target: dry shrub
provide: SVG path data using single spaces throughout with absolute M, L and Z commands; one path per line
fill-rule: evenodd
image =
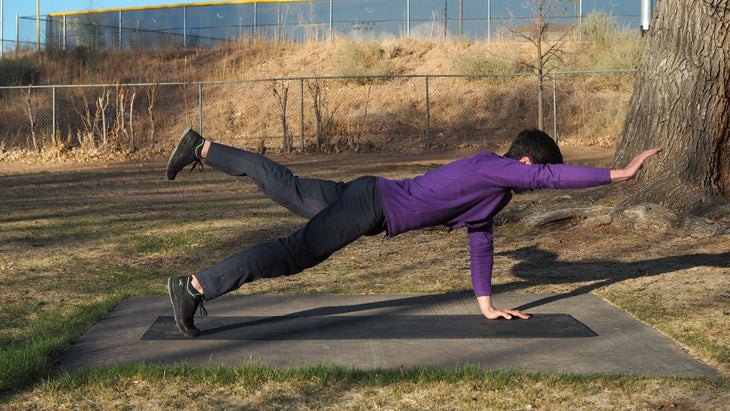
M 389 57 L 379 43 L 373 42 L 357 42 L 347 39 L 338 42 L 333 61 L 333 71 L 336 76 L 349 77 L 378 76 L 389 76 L 394 74 Z
M 619 27 L 616 17 L 602 12 L 588 15 L 582 25 L 582 41 L 577 52 L 573 54 L 572 62 L 568 63 L 573 70 L 609 70 L 632 69 L 638 67 L 643 48 L 643 40 L 640 33 L 636 30 Z
M 634 77 L 633 73 L 613 73 L 608 75 L 578 76 L 561 76 L 558 96 L 559 114 L 558 122 L 559 126 L 559 137 L 561 142 L 609 147 L 615 145 L 622 130 L 629 100 L 631 96 Z
M 459 55 L 453 60 L 452 69 L 455 74 L 470 75 L 481 75 L 502 74 L 517 73 L 525 71 L 524 65 L 520 63 L 523 59 L 521 50 L 516 47 L 499 50 L 492 48 L 471 48 Z

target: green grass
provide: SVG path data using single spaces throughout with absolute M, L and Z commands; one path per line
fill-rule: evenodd
M 23 335 L 21 339 L 14 341 L 3 341 L 3 348 L 0 352 L 0 393 L 11 390 L 22 388 L 37 381 L 41 377 L 47 377 L 52 371 L 52 358 L 109 311 L 121 301 L 122 296 L 116 296 L 101 302 L 80 307 L 67 314 L 63 314 L 56 310 L 44 313 L 33 322 L 30 330 Z

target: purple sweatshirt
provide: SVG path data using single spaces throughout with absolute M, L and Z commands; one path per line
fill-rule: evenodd
M 379 185 L 387 221 L 388 236 L 394 236 L 409 230 L 440 225 L 456 228 L 466 227 L 469 240 L 472 282 L 476 296 L 491 295 L 491 280 L 493 261 L 493 217 L 508 204 L 512 197 L 511 189 L 574 189 L 591 187 L 610 183 L 609 169 L 567 165 L 529 165 L 488 152 L 482 152 L 467 158 L 461 159 L 432 170 L 412 179 L 394 180 L 379 178 Z

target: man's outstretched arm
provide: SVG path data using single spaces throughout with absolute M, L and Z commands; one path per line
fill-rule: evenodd
M 662 151 L 662 148 L 654 148 L 643 152 L 636 156 L 625 168 L 619 169 L 614 169 L 610 170 L 610 176 L 611 182 L 619 182 L 633 179 L 642 167 L 645 160 L 649 157 L 657 153 Z
M 469 230 L 468 232 L 471 262 L 472 283 L 477 299 L 480 310 L 485 317 L 489 319 L 495 319 L 499 318 L 512 319 L 512 317 L 517 317 L 525 319 L 530 317 L 516 310 L 500 309 L 495 309 L 492 304 L 491 293 L 491 277 L 493 265 L 493 240 L 492 225 L 490 224 L 481 231 Z
M 637 175 L 643 164 L 646 159 L 662 151 L 662 148 L 654 148 L 643 152 L 636 156 L 625 168 L 619 169 L 614 169 L 610 170 L 610 179 L 612 183 L 631 180 Z M 485 296 L 478 296 L 477 299 L 480 310 L 485 317 L 489 319 L 495 319 L 500 318 L 511 319 L 515 317 L 527 320 L 530 316 L 518 310 L 508 309 L 495 309 L 490 295 Z M 489 281 L 491 284 L 491 275 Z

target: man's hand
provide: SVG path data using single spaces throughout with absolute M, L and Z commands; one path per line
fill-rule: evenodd
M 492 304 L 491 300 L 491 296 L 478 296 L 477 299 L 480 309 L 483 315 L 488 319 L 493 319 L 504 318 L 510 321 L 513 317 L 517 317 L 523 319 L 530 319 L 529 315 L 526 314 L 518 310 L 507 310 L 495 309 Z
M 625 181 L 633 179 L 642 167 L 645 160 L 649 157 L 662 151 L 662 148 L 655 148 L 653 149 L 647 150 L 641 153 L 634 158 L 627 167 L 620 169 L 610 170 L 610 174 L 611 182 L 616 182 Z

